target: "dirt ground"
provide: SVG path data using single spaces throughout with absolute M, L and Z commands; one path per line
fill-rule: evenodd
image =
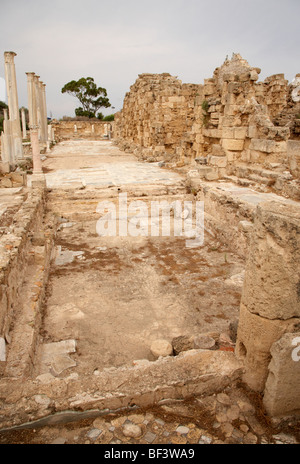
M 57 255 L 50 274 L 42 335 L 44 343 L 75 339 L 77 343 L 76 353 L 72 357 L 76 363 L 76 372 L 82 374 L 107 367 L 119 367 L 139 359 L 154 360 L 149 348 L 154 340 L 165 339 L 171 342 L 173 338 L 184 335 L 191 336 L 213 332 L 228 332 L 229 323 L 238 318 L 241 293 L 241 282 L 230 281 L 230 277 L 242 274 L 244 266 L 243 261 L 214 239 L 207 237 L 204 247 L 191 249 L 185 246 L 185 238 L 145 237 L 100 237 L 96 232 L 96 221 L 70 223 L 70 227 L 64 227 L 58 234 L 56 242 Z

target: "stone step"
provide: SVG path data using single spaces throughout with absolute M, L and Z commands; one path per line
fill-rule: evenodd
M 254 174 L 250 174 L 248 178 L 258 184 L 262 184 L 268 186 L 273 186 L 276 180 L 273 177 L 273 179 Z
M 217 168 L 210 166 L 196 166 L 196 169 L 199 173 L 199 177 L 206 180 L 211 181 L 219 179 L 218 171 Z
M 266 169 L 260 166 L 236 165 L 238 166 L 233 167 L 233 171 L 232 173 L 238 180 L 234 182 L 240 185 L 250 186 L 252 184 L 259 184 L 267 186 L 271 186 L 275 184 L 276 180 L 282 175 L 282 173 Z M 241 180 L 245 178 L 246 182 Z

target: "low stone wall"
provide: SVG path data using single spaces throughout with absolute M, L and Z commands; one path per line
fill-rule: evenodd
M 38 340 L 41 321 L 41 307 L 48 277 L 50 257 L 52 248 L 51 227 L 48 231 L 44 222 L 45 208 L 45 193 L 43 189 L 34 189 L 20 192 L 24 197 L 24 201 L 13 215 L 10 223 L 6 227 L 5 232 L 1 237 L 1 288 L 0 311 L 0 333 L 1 347 L 0 376 L 15 378 L 27 378 L 30 374 L 33 366 L 35 349 Z
M 69 419 L 76 417 L 76 412 L 86 412 L 94 415 L 102 415 L 134 407 L 145 407 L 191 397 L 195 395 L 210 394 L 220 392 L 228 385 L 232 385 L 240 379 L 242 372 L 242 367 L 232 353 L 222 351 L 200 350 L 194 350 L 182 353 L 175 357 L 165 357 L 153 362 L 143 360 L 137 361 L 135 366 L 125 366 L 121 368 L 113 368 L 104 370 L 99 376 L 91 375 L 80 378 L 71 375 L 64 379 L 56 378 L 49 374 L 42 374 L 34 380 L 28 380 L 25 384 L 16 379 L 4 379 L 0 384 L 0 397 L 5 398 L 0 417 L 0 428 L 17 426 L 40 419 L 39 425 Z
M 97 120 L 84 121 L 70 120 L 65 120 L 57 121 L 55 120 L 51 122 L 53 134 L 53 138 L 55 142 L 59 142 L 64 140 L 79 139 L 92 139 L 96 140 L 103 139 L 107 139 L 111 138 L 114 123 Z

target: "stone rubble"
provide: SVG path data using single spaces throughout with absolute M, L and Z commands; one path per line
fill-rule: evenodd
M 0 432 L 0 444 L 9 443 L 64 444 L 78 444 L 135 445 L 139 444 L 152 445 L 160 444 L 165 446 L 170 445 L 227 444 L 299 444 L 299 430 L 288 423 L 281 429 L 270 421 L 260 407 L 258 399 L 254 402 L 243 389 L 228 387 L 225 392 L 204 397 L 195 398 L 189 401 L 181 401 L 151 408 L 106 415 L 74 422 L 64 423 L 63 418 L 61 424 L 38 427 L 33 425 L 28 429 Z

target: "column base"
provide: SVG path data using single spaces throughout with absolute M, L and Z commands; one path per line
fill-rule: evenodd
M 47 186 L 46 179 L 44 173 L 41 171 L 37 172 L 34 172 L 31 177 L 31 188 L 46 188 Z

